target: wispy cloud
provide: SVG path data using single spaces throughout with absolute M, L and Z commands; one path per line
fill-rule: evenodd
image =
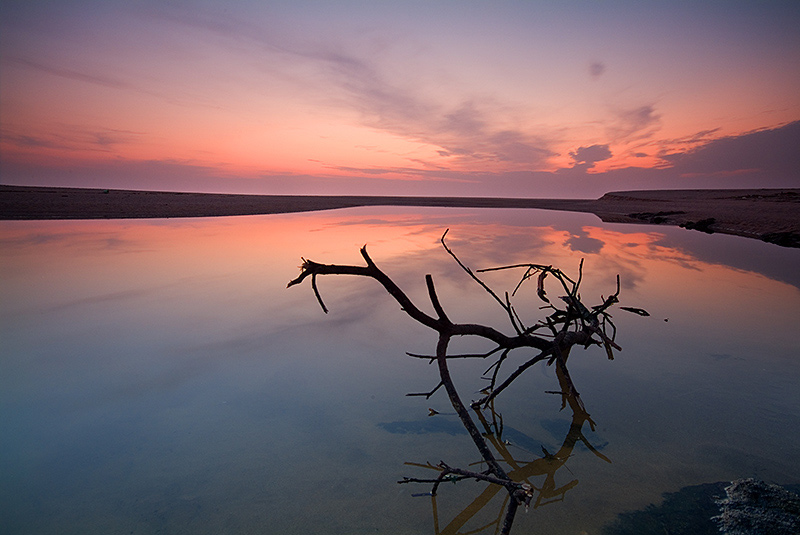
M 120 145 L 136 144 L 145 136 L 144 132 L 108 128 L 88 129 L 83 126 L 71 125 L 61 125 L 56 129 L 45 134 L 35 135 L 26 134 L 24 127 L 10 125 L 3 128 L 0 134 L 6 149 L 48 149 L 52 151 L 64 151 L 72 153 L 76 151 L 90 151 L 111 152 Z
M 716 128 L 708 129 L 676 138 L 664 138 L 644 143 L 650 147 L 654 146 L 658 148 L 656 156 L 660 158 L 673 154 L 684 153 L 707 144 L 713 141 L 720 136 L 715 136 L 720 130 L 719 126 Z
M 501 121 L 506 114 L 491 102 L 470 98 L 453 104 L 440 102 L 423 97 L 420 92 L 387 81 L 375 62 L 341 53 L 324 52 L 305 56 L 323 62 L 330 70 L 332 84 L 344 92 L 346 106 L 359 112 L 365 125 L 432 146 L 443 157 L 451 158 L 450 165 L 463 166 L 495 162 L 503 162 L 535 168 L 543 166 L 555 153 L 550 147 L 551 143 L 543 136 L 539 137 L 522 130 L 504 126 Z
M 68 68 L 49 65 L 21 57 L 4 55 L 3 60 L 13 64 L 30 68 L 52 75 L 64 78 L 115 89 L 134 89 L 135 87 L 121 79 L 109 76 L 90 73 Z
M 298 69 L 298 64 L 305 65 L 307 87 L 316 87 L 320 98 L 329 105 L 357 112 L 364 126 L 392 134 L 431 147 L 432 153 L 450 159 L 447 163 L 451 167 L 480 165 L 489 166 L 501 162 L 526 168 L 542 168 L 554 154 L 549 134 L 533 134 L 512 124 L 518 114 L 494 103 L 490 97 L 455 95 L 445 101 L 428 96 L 423 88 L 411 81 L 394 80 L 387 75 L 380 52 L 368 50 L 353 53 L 342 43 L 330 37 L 298 41 L 280 30 L 273 31 L 250 22 L 210 12 L 169 8 L 163 11 L 162 17 L 260 50 L 262 54 L 261 68 L 271 72 Z
M 617 142 L 630 142 L 652 137 L 660 127 L 661 119 L 661 115 L 657 113 L 654 105 L 649 104 L 629 109 L 618 109 L 613 112 L 613 119 L 607 128 L 610 139 Z
M 37 136 L 9 131 L 8 129 L 3 129 L 0 136 L 5 144 L 20 148 L 66 148 L 64 144 L 55 140 L 51 137 Z
M 5 54 L 1 56 L 2 62 L 10 65 L 28 69 L 64 79 L 87 84 L 98 87 L 145 95 L 173 105 L 196 108 L 211 108 L 218 109 L 224 106 L 217 102 L 211 102 L 197 94 L 192 94 L 188 92 L 176 92 L 169 87 L 159 88 L 157 83 L 148 85 L 140 81 L 133 81 L 131 77 L 112 76 L 96 73 L 102 68 L 82 64 L 69 58 L 64 63 L 70 66 L 54 65 L 63 60 L 56 57 L 43 58 L 42 61 L 35 61 L 19 56 Z

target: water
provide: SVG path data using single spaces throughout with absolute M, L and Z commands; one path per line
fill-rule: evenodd
M 505 313 L 459 269 L 437 241 L 447 227 L 449 245 L 473 269 L 528 261 L 555 265 L 574 275 L 584 257 L 583 299 L 592 305 L 614 291 L 616 273 L 622 278 L 621 304 L 648 309 L 650 318 L 617 310 L 614 314 L 622 351 L 610 362 L 601 348 L 572 351 L 570 373 L 597 428 L 581 427 L 586 438 L 608 462 L 578 442 L 567 461 L 551 473 L 555 501 L 518 515 L 514 533 L 596 533 L 621 512 L 640 509 L 683 487 L 752 476 L 783 484 L 800 483 L 800 359 L 796 325 L 800 316 L 800 252 L 746 239 L 651 226 L 602 224 L 592 215 L 525 210 L 487 210 L 362 208 L 294 215 L 175 220 L 0 222 L 0 516 L 5 534 L 137 533 L 423 533 L 469 531 L 499 518 L 505 495 L 475 481 L 443 486 L 436 500 L 411 495 L 428 491 L 429 485 L 397 485 L 402 477 L 434 477 L 434 471 L 405 463 L 469 466 L 480 459 L 441 391 L 428 400 L 404 394 L 431 390 L 439 382 L 435 367 L 404 352 L 433 353 L 436 334 L 410 320 L 374 281 L 341 275 L 317 281 L 330 313 L 323 314 L 308 284 L 286 289 L 304 257 L 320 262 L 362 264 L 358 249 L 367 242 L 371 257 L 425 310 L 429 310 L 423 275 L 432 273 L 444 307 L 454 321 L 488 323 L 511 333 Z M 554 454 L 567 439 L 573 414 L 546 390 L 559 390 L 554 370 L 539 363 L 499 398 L 509 459 L 531 466 L 530 483 L 543 487 L 542 447 Z M 477 398 L 486 361 L 461 361 L 451 366 L 463 399 Z M 516 305 L 530 323 L 543 316 L 533 286 L 523 289 Z M 521 273 L 488 273 L 484 279 L 499 292 L 513 289 Z M 455 350 L 486 351 L 490 346 L 460 339 Z M 512 354 L 509 372 L 526 357 Z

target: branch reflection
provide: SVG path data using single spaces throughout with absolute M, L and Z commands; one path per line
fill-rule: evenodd
M 541 445 L 543 456 L 531 461 L 519 459 L 520 454 L 510 451 L 515 445 L 504 437 L 504 422 L 493 401 L 485 408 L 475 404 L 472 408 L 477 420 L 483 431 L 482 436 L 495 452 L 497 459 L 507 465 L 507 474 L 514 482 L 529 484 L 535 495 L 530 507 L 537 508 L 564 500 L 566 493 L 575 488 L 579 482 L 570 471 L 569 482 L 558 484 L 556 475 L 570 469 L 565 465 L 579 442 L 597 457 L 607 463 L 613 462 L 591 443 L 584 433 L 584 427 L 587 423 L 590 430 L 595 431 L 595 423 L 586 409 L 572 382 L 566 363 L 568 355 L 562 361 L 555 361 L 555 371 L 561 390 L 548 393 L 561 396 L 561 409 L 569 408 L 572 414 L 570 425 L 558 451 L 550 452 Z M 492 505 L 493 500 L 505 488 L 496 484 L 489 484 L 473 500 L 449 521 L 442 520 L 437 495 L 431 495 L 434 529 L 435 535 L 462 535 L 482 533 L 497 533 L 501 528 L 510 497 L 505 492 L 502 503 Z M 430 463 L 405 462 L 406 465 L 441 471 L 441 468 Z M 493 519 L 478 526 L 468 526 L 472 520 L 474 524 L 487 517 Z M 497 514 L 491 513 L 491 508 L 496 508 Z M 399 483 L 413 482 L 411 478 Z M 486 464 L 482 460 L 477 465 Z

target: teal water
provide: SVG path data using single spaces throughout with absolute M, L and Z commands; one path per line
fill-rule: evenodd
M 409 319 L 375 282 L 351 277 L 324 277 L 318 284 L 331 313 L 323 315 L 308 285 L 286 289 L 304 257 L 327 263 L 362 263 L 357 250 L 366 243 L 375 262 L 427 310 L 424 274 L 433 274 L 444 306 L 454 321 L 487 323 L 511 332 L 503 311 L 457 267 L 437 241 L 447 227 L 450 246 L 473 268 L 528 262 L 556 265 L 573 274 L 585 258 L 583 297 L 592 304 L 613 291 L 616 273 L 622 278 L 621 304 L 648 309 L 650 317 L 615 311 L 621 353 L 611 362 L 600 348 L 573 351 L 569 371 L 597 428 L 582 427 L 586 438 L 610 463 L 578 444 L 549 477 L 533 462 L 562 447 L 573 415 L 545 391 L 559 389 L 552 368 L 534 366 L 498 401 L 509 458 L 530 468 L 530 482 L 552 498 L 516 518 L 515 533 L 597 533 L 620 513 L 641 509 L 684 487 L 750 476 L 782 484 L 800 484 L 800 345 L 796 336 L 800 307 L 800 252 L 746 239 L 653 226 L 603 224 L 591 215 L 533 211 L 362 208 L 309 214 L 184 220 L 0 222 L 0 514 L 4 533 L 216 533 L 457 533 L 490 524 L 502 513 L 503 495 L 472 481 L 443 486 L 433 508 L 425 485 L 397 485 L 402 476 L 431 477 L 432 470 L 404 463 L 468 465 L 480 459 L 441 391 L 428 400 L 404 394 L 430 390 L 439 381 L 434 367 L 404 354 L 434 352 L 435 335 Z M 463 398 L 478 397 L 486 362 L 464 361 L 451 366 Z M 532 288 L 518 296 L 518 309 L 531 322 L 544 316 Z M 520 273 L 498 273 L 485 278 L 499 292 L 513 289 Z M 488 350 L 486 345 L 462 339 L 457 347 L 464 351 Z

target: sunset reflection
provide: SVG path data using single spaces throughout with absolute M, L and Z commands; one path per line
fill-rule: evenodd
M 331 314 L 325 315 L 310 292 L 286 287 L 305 258 L 326 263 L 362 264 L 359 249 L 366 243 L 372 258 L 418 303 L 428 304 L 424 275 L 432 274 L 443 305 L 454 321 L 484 323 L 512 333 L 505 313 L 444 252 L 439 239 L 448 228 L 448 244 L 472 270 L 529 261 L 558 267 L 574 277 L 583 258 L 582 297 L 592 303 L 613 292 L 617 273 L 621 279 L 620 305 L 647 309 L 650 318 L 613 309 L 620 350 L 610 362 L 601 348 L 573 349 L 569 371 L 598 424 L 596 434 L 610 465 L 577 448 L 544 493 L 541 501 L 559 500 L 518 519 L 521 533 L 534 525 L 553 533 L 595 532 L 618 513 L 656 503 L 665 491 L 757 473 L 766 480 L 797 481 L 800 436 L 796 324 L 800 295 L 796 273 L 775 267 L 799 265 L 798 251 L 742 238 L 706 235 L 677 228 L 604 224 L 591 215 L 527 210 L 432 209 L 372 207 L 300 214 L 170 220 L 0 222 L 0 416 L 4 423 L 0 512 L 18 532 L 61 533 L 65 524 L 89 533 L 102 516 L 108 525 L 216 534 L 231 520 L 242 532 L 269 524 L 283 533 L 312 533 L 333 520 L 361 532 L 401 525 L 420 534 L 431 531 L 431 502 L 414 498 L 395 486 L 409 460 L 438 462 L 442 454 L 466 466 L 475 460 L 470 444 L 434 425 L 412 431 L 385 423 L 423 421 L 431 407 L 444 414 L 446 398 L 424 401 L 404 395 L 436 386 L 431 366 L 405 352 L 429 353 L 436 337 L 408 320 L 374 282 L 346 276 L 318 281 Z M 570 436 L 570 414 L 557 413 L 552 367 L 543 366 L 505 393 L 501 414 L 529 451 L 557 452 Z M 467 400 L 486 386 L 478 378 L 488 364 L 476 361 L 454 364 Z M 527 325 L 545 316 L 534 285 L 520 289 L 514 303 Z M 452 490 L 438 502 L 442 523 L 456 517 L 475 496 Z M 481 274 L 499 292 L 513 290 L 522 274 L 503 271 Z M 312 483 L 305 491 L 316 507 L 297 502 L 290 482 L 298 478 Z M 486 351 L 468 340 L 454 341 L 454 351 Z M 538 462 L 511 450 L 513 459 Z

